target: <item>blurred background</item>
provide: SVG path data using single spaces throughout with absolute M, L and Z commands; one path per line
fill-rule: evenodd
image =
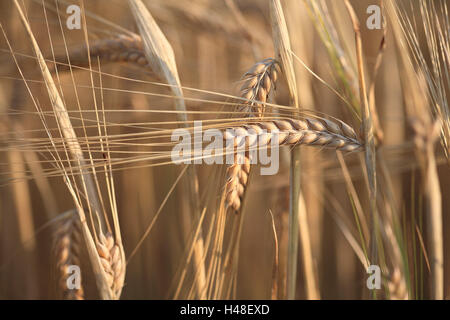
M 377 145 L 378 210 L 380 218 L 380 262 L 383 272 L 383 287 L 378 291 L 381 298 L 415 299 L 430 298 L 431 282 L 427 224 L 426 171 L 415 143 L 417 135 L 410 125 L 411 116 L 442 120 L 448 127 L 448 106 L 449 26 L 446 1 L 393 1 L 389 4 L 378 1 L 351 1 L 361 24 L 361 34 L 368 86 L 375 85 L 370 97 L 375 106 L 379 123 Z M 54 256 L 52 222 L 60 214 L 75 207 L 61 174 L 52 174 L 52 159 L 44 156 L 45 147 L 38 144 L 48 141 L 32 100 L 7 44 L 7 37 L 34 98 L 44 110 L 52 110 L 30 42 L 12 0 L 0 1 L 0 21 L 5 33 L 0 38 L 0 266 L 0 299 L 58 299 L 58 278 Z M 189 120 L 221 119 L 220 104 L 239 94 L 239 80 L 257 62 L 274 56 L 269 0 L 153 0 L 143 1 L 173 48 L 181 83 L 185 89 L 187 107 Z M 368 243 L 369 200 L 363 155 L 355 154 L 342 156 L 333 151 L 302 146 L 301 181 L 308 231 L 307 254 L 304 239 L 299 248 L 296 299 L 370 299 L 366 285 L 367 275 L 363 258 Z M 113 167 L 117 208 L 125 253 L 127 260 L 158 213 L 151 230 L 128 261 L 122 299 L 199 298 L 190 293 L 196 269 L 195 262 L 185 263 L 199 222 L 189 210 L 189 195 L 182 181 L 171 191 L 182 167 L 171 164 L 154 166 L 144 160 Z M 360 132 L 360 108 L 356 57 L 352 24 L 343 1 L 282 0 L 293 53 L 300 108 L 319 114 L 323 113 L 344 121 Z M 256 299 L 285 298 L 289 202 L 289 150 L 288 146 L 281 153 L 280 173 L 272 176 L 259 176 L 259 169 L 253 170 L 242 214 L 242 231 L 238 243 L 238 265 L 232 291 L 225 298 Z M 110 135 L 175 127 L 168 122 L 176 120 L 176 115 L 162 111 L 174 109 L 169 92 L 149 70 L 132 64 L 101 62 L 103 101 L 106 110 L 128 110 L 128 112 L 107 112 Z M 32 30 L 45 57 L 52 57 L 52 50 L 64 56 L 66 49 L 85 45 L 84 30 L 66 30 L 67 6 L 78 1 L 19 0 L 26 13 Z M 115 0 L 84 1 L 90 43 L 117 36 L 122 29 L 140 34 L 127 2 Z M 449 199 L 450 171 L 445 142 L 434 143 L 434 155 L 440 189 L 443 238 L 444 298 L 449 297 L 450 273 Z M 85 121 L 96 123 L 91 85 L 89 70 L 74 70 L 75 90 L 70 72 L 59 72 L 60 89 L 69 110 L 81 110 Z M 206 238 L 217 211 L 224 180 L 223 167 L 196 164 L 199 180 L 198 195 L 206 213 L 201 229 Z M 386 29 L 367 29 L 368 5 L 381 6 Z M 97 298 L 95 282 L 87 260 L 82 264 L 85 298 Z M 270 102 L 289 107 L 289 92 L 282 74 Z M 73 112 L 72 120 L 78 134 L 83 137 L 79 113 Z M 415 59 L 418 55 L 408 44 L 415 39 L 424 61 Z M 142 150 L 131 143 L 121 148 L 138 155 Z M 187 276 L 177 297 L 175 293 L 183 269 Z M 431 41 L 427 28 L 434 28 L 435 42 Z M 93 126 L 86 135 L 95 136 L 97 128 Z M 20 148 L 21 141 L 35 147 Z M 54 119 L 48 118 L 50 126 L 55 126 Z M 409 20 L 412 26 L 402 30 Z M 312 270 L 305 272 L 305 266 L 312 266 Z M 439 60 L 441 68 L 433 68 Z

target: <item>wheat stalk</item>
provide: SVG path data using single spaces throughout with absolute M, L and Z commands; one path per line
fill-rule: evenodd
M 66 300 L 84 300 L 84 292 L 82 286 L 77 289 L 69 289 L 67 285 L 67 279 L 69 275 L 69 267 L 72 265 L 80 266 L 81 236 L 80 221 L 74 209 L 58 224 L 53 236 L 54 240 L 53 244 L 59 280 L 58 283 L 60 289 L 62 293 L 62 297 Z
M 374 124 L 372 112 L 373 111 L 369 104 L 365 76 L 365 66 L 363 54 L 362 41 L 360 22 L 351 3 L 347 0 L 344 3 L 351 20 L 355 36 L 355 49 L 357 61 L 359 87 L 360 91 L 360 96 L 362 123 L 362 135 L 366 146 L 365 151 L 365 164 L 366 168 L 370 201 L 370 220 L 371 224 L 370 253 L 371 262 L 375 264 L 379 263 L 378 246 L 378 233 L 377 204 L 376 200 L 377 196 L 377 164 L 374 131 Z M 376 291 L 372 292 L 374 299 L 376 296 Z
M 414 141 L 417 157 L 420 163 L 423 182 L 423 192 L 426 211 L 426 217 L 428 237 L 427 250 L 429 252 L 431 269 L 431 295 L 432 299 L 440 300 L 444 299 L 444 259 L 442 205 L 442 197 L 439 178 L 436 163 L 434 145 L 439 138 L 439 134 L 441 129 L 441 123 L 438 119 L 432 123 L 428 117 L 428 123 L 422 119 L 422 121 L 415 118 L 411 120 L 411 124 L 415 133 Z
M 269 58 L 255 64 L 249 71 L 245 73 L 242 79 L 243 83 L 240 89 L 240 96 L 248 101 L 237 108 L 239 112 L 245 113 L 245 116 L 250 116 L 258 115 L 260 118 L 264 112 L 264 104 L 267 100 L 271 91 L 275 86 L 276 81 L 278 77 L 277 62 L 273 58 Z M 251 159 L 249 153 L 246 153 L 242 159 L 235 158 L 235 163 L 227 167 L 226 176 L 226 183 L 224 191 L 225 195 L 225 201 L 226 207 L 231 209 L 235 213 L 239 213 L 247 185 L 251 167 L 250 165 Z
M 291 150 L 290 155 L 291 160 L 290 165 L 290 198 L 289 221 L 289 241 L 288 252 L 287 275 L 287 299 L 295 299 L 296 286 L 298 251 L 298 222 L 300 206 L 301 188 L 300 151 L 298 148 Z M 279 59 L 289 92 L 290 104 L 299 109 L 298 89 L 297 84 L 296 75 L 294 67 L 289 33 L 282 5 L 280 0 L 269 0 L 270 19 L 272 30 L 272 35 L 274 48 L 277 59 Z

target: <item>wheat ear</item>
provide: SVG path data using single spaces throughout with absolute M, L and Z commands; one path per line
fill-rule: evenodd
M 268 58 L 257 63 L 243 76 L 242 81 L 243 83 L 240 89 L 241 97 L 248 100 L 244 104 L 239 106 L 238 111 L 249 113 L 245 116 L 253 116 L 255 115 L 262 116 L 264 103 L 266 102 L 271 91 L 274 87 L 278 77 L 278 67 L 276 60 Z
M 82 285 L 77 289 L 68 289 L 67 281 L 69 274 L 69 267 L 72 265 L 80 266 L 81 234 L 80 221 L 75 210 L 73 213 L 64 218 L 59 224 L 55 230 L 53 244 L 58 274 L 58 284 L 61 291 L 63 299 L 68 300 L 84 300 L 84 293 Z
M 119 298 L 124 284 L 125 272 L 125 265 L 122 259 L 121 249 L 119 245 L 116 243 L 112 234 L 108 232 L 106 235 L 100 234 L 99 238 L 97 242 L 97 249 L 101 262 L 103 268 L 107 276 L 106 278 L 109 286 L 114 294 L 116 298 Z
M 293 146 L 300 145 L 305 145 L 336 149 L 345 152 L 354 152 L 363 150 L 363 145 L 358 139 L 354 130 L 342 121 L 333 121 L 321 118 L 307 118 L 302 120 L 290 119 L 267 121 L 262 121 L 234 127 L 227 129 L 224 136 L 225 140 L 229 141 L 233 141 L 234 147 L 242 148 L 245 143 L 246 155 L 240 164 L 234 164 L 227 170 L 229 178 L 225 187 L 225 198 L 227 206 L 237 212 L 239 211 L 247 182 L 250 166 L 251 159 L 248 155 L 248 150 L 261 148 L 270 147 L 273 139 L 277 139 L 276 145 L 289 145 Z M 235 156 L 235 161 L 239 160 L 239 152 Z
M 89 44 L 89 54 L 91 59 L 99 57 L 102 62 L 124 62 L 139 65 L 137 66 L 143 67 L 147 70 L 151 70 L 150 66 L 144 52 L 142 40 L 139 35 L 119 35 L 118 37 L 107 39 L 101 39 L 93 41 Z M 89 67 L 89 58 L 87 54 L 87 45 L 80 45 L 68 49 L 68 53 L 70 60 L 70 64 L 79 67 Z M 69 70 L 69 65 L 65 64 L 67 60 L 66 54 L 55 56 L 55 61 L 60 63 L 58 66 L 58 71 L 65 71 Z M 51 72 L 55 71 L 55 64 L 49 64 L 49 68 Z
M 244 140 L 248 149 L 256 148 L 269 147 L 273 138 L 277 138 L 276 145 L 301 145 L 316 146 L 324 148 L 330 148 L 346 152 L 362 151 L 363 147 L 362 143 L 359 141 L 355 132 L 350 126 L 341 121 L 333 121 L 322 118 L 307 118 L 303 119 L 288 119 L 265 121 L 260 121 L 226 129 L 224 136 L 226 140 L 233 139 L 235 147 L 241 146 Z
M 244 195 L 246 190 L 247 185 L 250 172 L 251 165 L 250 164 L 251 160 L 248 152 L 245 152 L 245 155 L 243 155 L 242 160 L 239 160 L 240 155 L 238 154 L 235 155 L 235 163 L 229 166 L 228 166 L 226 174 L 227 174 L 227 178 L 225 186 L 225 198 L 226 206 L 235 213 L 239 213 Z
M 264 114 L 264 104 L 267 100 L 271 91 L 275 88 L 276 81 L 278 77 L 277 62 L 273 58 L 269 58 L 255 64 L 242 78 L 243 83 L 240 89 L 240 96 L 248 101 L 238 106 L 238 111 L 244 113 L 246 117 L 251 117 L 257 115 L 260 117 Z M 250 164 L 251 160 L 250 155 L 247 151 L 242 159 L 238 159 L 236 154 L 235 163 L 227 167 L 226 175 L 225 194 L 225 199 L 226 207 L 230 209 L 236 214 L 240 211 L 243 198 L 245 194 L 251 167 Z

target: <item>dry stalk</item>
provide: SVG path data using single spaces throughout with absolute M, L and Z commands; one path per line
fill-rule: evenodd
M 238 111 L 243 112 L 245 117 L 251 117 L 256 115 L 260 117 L 264 114 L 264 104 L 267 100 L 272 89 L 274 89 L 278 77 L 277 62 L 273 59 L 269 58 L 255 64 L 243 77 L 243 84 L 240 89 L 241 97 L 248 100 L 243 104 L 238 106 Z M 246 153 L 242 159 L 235 159 L 235 163 L 227 168 L 226 177 L 226 183 L 224 191 L 225 195 L 225 201 L 226 207 L 236 213 L 240 212 L 247 185 L 250 172 L 250 165 L 251 159 L 249 153 Z
M 277 285 L 273 284 L 273 288 L 275 287 L 277 288 L 277 292 L 276 299 L 286 299 L 286 274 L 287 270 L 286 266 L 287 262 L 288 233 L 287 231 L 288 227 L 289 207 L 289 188 L 290 187 L 286 186 L 280 189 L 276 194 L 277 198 L 276 203 L 275 222 L 275 226 L 277 231 L 279 247 L 278 252 L 278 257 L 277 280 L 276 278 Z
M 82 237 L 80 225 L 80 219 L 78 218 L 76 210 L 68 211 L 69 214 L 61 220 L 54 233 L 54 242 L 53 244 L 59 278 L 58 284 L 62 294 L 63 299 L 68 300 L 84 300 L 84 293 L 82 285 L 77 289 L 69 289 L 67 285 L 67 281 L 69 274 L 69 267 L 72 265 L 80 266 L 80 256 Z
M 288 252 L 287 275 L 287 299 L 295 299 L 296 286 L 298 249 L 298 221 L 300 206 L 299 200 L 301 193 L 300 148 L 295 148 L 291 151 L 290 174 L 290 199 L 289 222 L 289 237 Z M 298 91 L 293 63 L 292 53 L 288 29 L 283 10 L 280 0 L 271 0 L 269 3 L 274 49 L 276 53 L 276 58 L 279 59 L 288 86 L 290 99 L 290 103 L 299 109 L 298 98 Z
M 437 120 L 432 124 L 426 125 L 424 122 L 414 118 L 411 123 L 415 133 L 414 143 L 415 143 L 417 157 L 421 167 L 422 177 L 424 184 L 423 192 L 425 201 L 427 229 L 427 243 L 430 260 L 431 270 L 431 299 L 442 300 L 444 297 L 444 271 L 443 266 L 444 260 L 443 237 L 442 204 L 442 199 L 439 179 L 434 152 L 434 146 L 439 138 L 441 127 L 439 120 Z
M 353 7 L 348 0 L 345 0 L 345 4 L 352 23 L 355 35 L 355 48 L 357 60 L 359 86 L 360 92 L 360 96 L 362 123 L 362 134 L 365 147 L 365 163 L 367 174 L 369 189 L 371 226 L 370 251 L 370 261 L 374 264 L 378 263 L 378 225 L 376 199 L 377 195 L 376 155 L 372 109 L 369 104 L 366 83 L 362 44 L 362 39 L 360 29 L 360 23 Z M 376 292 L 374 290 L 372 295 L 376 296 Z
M 27 255 L 28 261 L 28 267 L 26 271 L 23 275 L 25 282 L 27 285 L 27 292 L 32 297 L 36 297 L 38 294 L 38 284 L 36 281 L 36 277 L 38 277 L 37 268 L 39 262 L 36 253 L 38 246 L 35 238 L 29 236 L 34 233 L 35 227 L 33 216 L 33 208 L 30 191 L 30 185 L 26 178 L 25 172 L 26 172 L 25 162 L 22 152 L 12 149 L 7 152 L 9 167 L 11 171 L 11 178 L 16 180 L 12 187 L 12 200 L 15 206 L 15 218 L 17 219 L 17 223 L 19 238 Z

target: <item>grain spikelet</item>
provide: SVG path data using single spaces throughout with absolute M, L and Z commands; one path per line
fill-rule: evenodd
M 307 118 L 302 120 L 290 119 L 266 121 L 257 122 L 246 125 L 233 127 L 226 130 L 225 135 L 225 140 L 234 139 L 234 144 L 236 148 L 245 139 L 247 148 L 257 148 L 268 147 L 271 143 L 271 139 L 277 139 L 276 145 L 305 145 L 336 149 L 345 152 L 350 152 L 361 151 L 363 147 L 362 143 L 358 140 L 356 134 L 353 129 L 346 124 L 340 121 L 336 122 L 321 118 Z

